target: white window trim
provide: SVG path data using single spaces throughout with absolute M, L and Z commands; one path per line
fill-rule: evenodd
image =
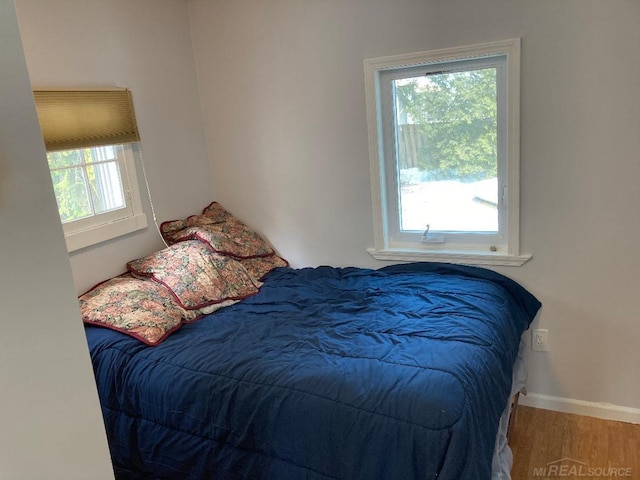
M 532 255 L 520 253 L 519 224 L 519 207 L 520 69 L 520 38 L 483 44 L 369 59 L 364 61 L 366 97 L 373 213 L 374 217 L 374 247 L 367 250 L 377 260 L 411 261 L 437 261 L 481 265 L 520 266 L 530 259 Z M 387 200 L 384 153 L 385 149 L 381 117 L 379 108 L 381 95 L 380 80 L 381 71 L 460 60 L 469 58 L 488 57 L 504 54 L 507 60 L 507 120 L 506 124 L 507 146 L 507 190 L 506 194 L 508 207 L 507 218 L 508 225 L 507 232 L 506 252 L 472 249 L 467 245 L 391 244 L 389 238 L 389 221 L 387 213 Z
M 124 167 L 121 171 L 122 181 L 125 192 L 127 207 L 120 218 L 109 220 L 109 214 L 102 214 L 106 217 L 104 222 L 78 228 L 78 223 L 70 222 L 63 224 L 67 248 L 69 253 L 147 228 L 147 217 L 143 210 L 135 168 L 135 158 L 139 158 L 141 154 L 139 145 L 135 143 L 130 143 L 131 150 L 125 149 Z

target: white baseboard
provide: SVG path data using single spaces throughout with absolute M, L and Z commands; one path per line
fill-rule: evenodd
M 519 396 L 519 404 L 532 407 L 594 417 L 610 420 L 619 421 L 629 423 L 640 424 L 640 409 L 615 405 L 604 403 L 592 402 L 567 398 L 550 396 L 546 395 L 531 393 Z

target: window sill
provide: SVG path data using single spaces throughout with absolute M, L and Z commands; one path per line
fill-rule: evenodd
M 431 261 L 458 264 L 488 266 L 521 266 L 531 258 L 530 254 L 516 255 L 511 255 L 498 252 L 491 252 L 440 250 L 424 250 L 403 248 L 401 249 L 386 249 L 378 250 L 371 247 L 368 251 L 376 260 L 405 261 Z
M 65 234 L 67 248 L 69 253 L 119 237 L 143 229 L 147 228 L 147 214 L 141 213 L 109 223 L 78 231 Z

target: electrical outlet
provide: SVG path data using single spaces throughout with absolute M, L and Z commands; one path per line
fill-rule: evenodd
M 548 333 L 548 329 L 537 329 L 532 331 L 532 350 L 537 351 L 545 352 L 549 351 Z

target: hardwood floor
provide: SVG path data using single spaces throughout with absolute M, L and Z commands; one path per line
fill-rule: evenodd
M 514 464 L 512 470 L 512 480 L 568 478 L 597 478 L 601 479 L 620 478 L 640 479 L 640 425 L 605 420 L 527 407 L 520 405 L 517 409 L 509 439 L 509 443 L 514 454 Z

